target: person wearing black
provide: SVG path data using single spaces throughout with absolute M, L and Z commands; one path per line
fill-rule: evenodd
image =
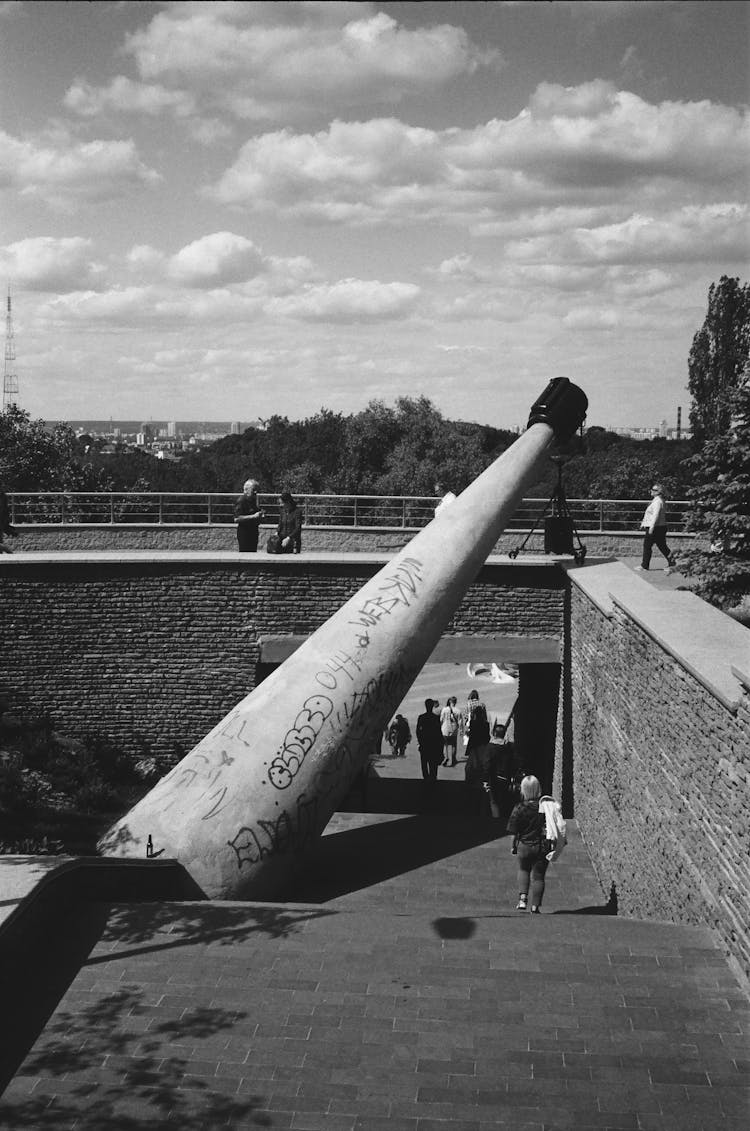
M 513 853 L 517 855 L 519 899 L 516 909 L 526 912 L 529 888 L 531 888 L 531 913 L 539 913 L 545 888 L 545 877 L 548 865 L 545 815 L 540 811 L 539 804 L 542 793 L 540 783 L 536 777 L 528 775 L 521 781 L 521 801 L 512 809 L 506 830 L 513 835 Z
M 253 479 L 248 479 L 243 486 L 243 493 L 236 501 L 234 510 L 239 552 L 257 552 L 259 529 L 263 513 L 258 506 L 257 492 L 258 482 Z
M 439 718 L 434 712 L 436 702 L 429 698 L 425 700 L 425 712 L 418 717 L 416 728 L 416 735 L 421 762 L 422 774 L 425 782 L 432 786 L 437 779 L 438 768 L 442 760 L 443 740 Z
M 473 793 L 481 786 L 481 778 L 482 768 L 481 763 L 485 748 L 490 738 L 489 721 L 485 704 L 480 700 L 478 692 L 474 689 L 469 694 L 466 707 L 463 713 L 463 731 L 466 742 L 465 750 L 466 760 L 464 769 L 466 784 Z
M 388 729 L 387 738 L 392 750 L 393 757 L 404 757 L 407 745 L 411 742 L 411 734 L 408 722 L 404 716 L 398 713 Z
M 504 741 L 506 729 L 500 722 L 493 725 L 491 742 L 486 746 L 482 760 L 482 785 L 491 816 L 496 819 L 506 819 L 512 807 L 512 782 L 514 770 L 514 743 Z
M 7 497 L 4 491 L 0 490 L 0 553 L 14 553 L 4 540 L 4 535 L 9 535 L 12 537 L 17 537 L 17 532 L 10 522 L 10 512 Z
M 301 545 L 302 512 L 289 491 L 283 491 L 280 496 L 280 517 L 277 532 L 278 553 L 300 553 Z

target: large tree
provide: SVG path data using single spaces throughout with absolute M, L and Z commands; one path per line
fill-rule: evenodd
M 92 465 L 84 445 L 79 444 L 73 431 L 67 424 L 58 424 L 51 428 L 41 419 L 32 420 L 29 413 L 12 404 L 0 414 L 0 484 L 5 491 L 92 491 L 108 489 L 108 477 Z
M 690 392 L 692 397 L 690 419 L 694 442 L 700 446 L 704 441 L 723 435 L 729 426 L 731 396 L 738 386 L 750 351 L 750 285 L 740 283 L 740 279 L 722 276 L 718 283 L 711 284 L 708 297 L 708 309 L 703 325 L 694 337 L 688 363 Z
M 750 364 L 745 367 L 740 386 L 729 399 L 729 426 L 723 434 L 706 442 L 701 450 L 691 460 L 695 475 L 695 484 L 692 493 L 692 526 L 708 535 L 711 549 L 690 551 L 680 562 L 680 568 L 697 578 L 696 590 L 702 597 L 750 625 Z

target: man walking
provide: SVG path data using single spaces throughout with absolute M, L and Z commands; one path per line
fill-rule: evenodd
M 661 484 L 655 484 L 651 489 L 652 499 L 645 511 L 640 525 L 644 532 L 643 548 L 641 565 L 635 568 L 639 571 L 649 571 L 653 546 L 656 545 L 667 561 L 665 572 L 670 573 L 675 563 L 674 557 L 667 545 L 666 538 L 667 531 L 666 514 L 663 496 L 663 490 Z
M 434 712 L 435 701 L 428 697 L 425 701 L 425 712 L 418 717 L 416 728 L 416 733 L 421 762 L 422 774 L 426 784 L 430 788 L 437 780 L 438 768 L 442 759 L 443 747 L 443 740 L 439 718 Z

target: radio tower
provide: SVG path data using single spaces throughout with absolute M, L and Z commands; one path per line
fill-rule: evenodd
M 15 344 L 12 318 L 11 295 L 9 286 L 8 290 L 7 303 L 5 344 L 4 363 L 3 396 L 3 402 L 2 406 L 3 412 L 12 405 L 17 405 L 18 383 L 14 365 L 16 357 L 15 350 Z

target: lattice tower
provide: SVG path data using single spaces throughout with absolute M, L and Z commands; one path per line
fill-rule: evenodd
M 3 412 L 12 405 L 17 405 L 18 389 L 18 381 L 15 372 L 15 362 L 16 358 L 14 332 L 12 318 L 12 309 L 10 288 L 9 287 L 7 298 L 6 327 L 5 342 L 3 387 Z

